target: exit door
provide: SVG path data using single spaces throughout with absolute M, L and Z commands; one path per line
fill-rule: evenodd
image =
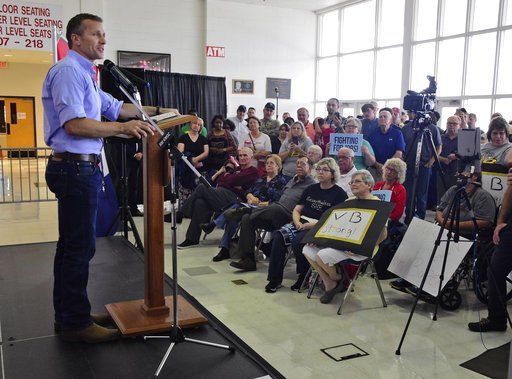
M 10 155 L 15 156 L 35 156 L 36 139 L 35 122 L 35 101 L 33 97 L 0 97 L 0 145 L 4 148 L 21 148 L 20 152 L 11 152 Z

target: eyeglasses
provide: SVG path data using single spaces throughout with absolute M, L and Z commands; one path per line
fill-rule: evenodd
M 332 172 L 332 170 L 328 168 L 324 168 L 318 167 L 314 169 L 317 171 L 315 172 L 321 172 L 328 173 Z
M 343 156 L 338 156 L 339 159 L 348 160 L 352 158 L 351 156 L 345 156 L 341 155 Z
M 353 180 L 349 182 L 349 185 L 364 183 L 366 183 L 362 180 Z

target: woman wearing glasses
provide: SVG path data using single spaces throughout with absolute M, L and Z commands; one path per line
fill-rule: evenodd
M 306 155 L 309 147 L 313 145 L 312 141 L 310 139 L 306 134 L 305 128 L 302 122 L 296 121 L 291 125 L 288 137 L 282 144 L 280 149 L 279 154 L 283 162 L 283 175 L 287 176 L 291 178 L 296 174 L 296 162 L 299 156 Z
M 320 248 L 314 245 L 308 245 L 303 248 L 303 253 L 309 263 L 319 274 L 325 286 L 325 293 L 319 300 L 325 304 L 330 303 L 336 293 L 345 291 L 345 281 L 341 274 L 337 272 L 336 265 L 343 261 L 359 261 L 367 259 L 367 257 L 357 254 L 332 248 Z M 379 201 L 379 198 L 370 193 L 374 185 L 374 180 L 371 174 L 366 170 L 359 170 L 352 175 L 352 179 L 350 185 L 353 196 L 348 199 L 371 200 L 375 200 Z M 375 247 L 373 254 L 377 253 L 378 245 L 387 237 L 387 229 L 384 227 Z
M 265 288 L 266 292 L 273 293 L 281 286 L 283 275 L 287 246 L 291 245 L 296 259 L 298 279 L 291 289 L 296 291 L 302 282 L 309 268 L 306 260 L 302 253 L 304 245 L 300 242 L 304 236 L 316 223 L 324 211 L 346 200 L 348 195 L 342 188 L 336 185 L 340 175 L 338 166 L 333 158 L 324 158 L 317 163 L 316 170 L 317 183 L 313 184 L 305 189 L 298 203 L 293 210 L 292 215 L 293 223 L 286 225 L 280 229 L 273 232 L 268 277 L 269 282 Z

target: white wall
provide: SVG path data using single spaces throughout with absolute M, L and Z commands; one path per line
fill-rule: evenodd
M 316 16 L 310 12 L 281 8 L 234 3 L 229 1 L 207 0 L 206 45 L 225 46 L 225 58 L 207 58 L 207 75 L 216 76 L 225 76 L 228 99 L 228 115 L 234 115 L 239 104 L 255 107 L 260 118 L 264 104 L 274 99 L 266 99 L 266 77 L 292 79 L 291 100 L 279 99 L 279 117 L 287 110 L 296 119 L 296 109 L 305 105 L 313 114 L 316 40 Z M 232 94 L 231 79 L 241 79 L 254 80 L 255 95 L 246 95 Z

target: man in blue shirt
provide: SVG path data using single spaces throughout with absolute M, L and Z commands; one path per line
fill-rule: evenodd
M 392 127 L 392 116 L 391 111 L 387 108 L 380 109 L 378 121 L 379 128 L 370 134 L 368 139 L 375 153 L 376 162 L 374 166 L 377 170 L 379 177 L 382 177 L 382 168 L 387 159 L 392 158 L 402 158 L 405 147 L 404 137 L 400 129 Z
M 66 35 L 70 49 L 67 56 L 50 69 L 43 84 L 42 97 L 44 112 L 44 126 L 45 142 L 54 150 L 48 161 L 45 175 L 48 187 L 55 194 L 58 201 L 59 234 L 54 265 L 54 288 L 55 330 L 63 340 L 94 343 L 111 340 L 118 337 L 118 330 L 103 328 L 96 323 L 106 322 L 106 316 L 90 314 L 91 309 L 86 290 L 88 280 L 89 262 L 95 254 L 95 232 L 98 196 L 102 181 L 102 175 L 98 167 L 98 157 L 102 148 L 103 138 L 122 134 L 137 138 L 146 137 L 153 134 L 153 128 L 147 123 L 137 120 L 125 122 L 100 122 L 102 115 L 111 120 L 134 118 L 141 115 L 133 104 L 124 104 L 101 90 L 96 83 L 93 61 L 104 58 L 105 35 L 100 17 L 89 14 L 78 14 L 68 22 Z M 149 114 L 156 114 L 155 107 L 147 107 Z
M 372 133 L 379 128 L 378 123 L 378 119 L 376 116 L 376 110 L 374 105 L 370 103 L 365 103 L 361 108 L 363 115 L 362 123 L 362 127 L 361 131 L 365 140 L 367 140 Z

